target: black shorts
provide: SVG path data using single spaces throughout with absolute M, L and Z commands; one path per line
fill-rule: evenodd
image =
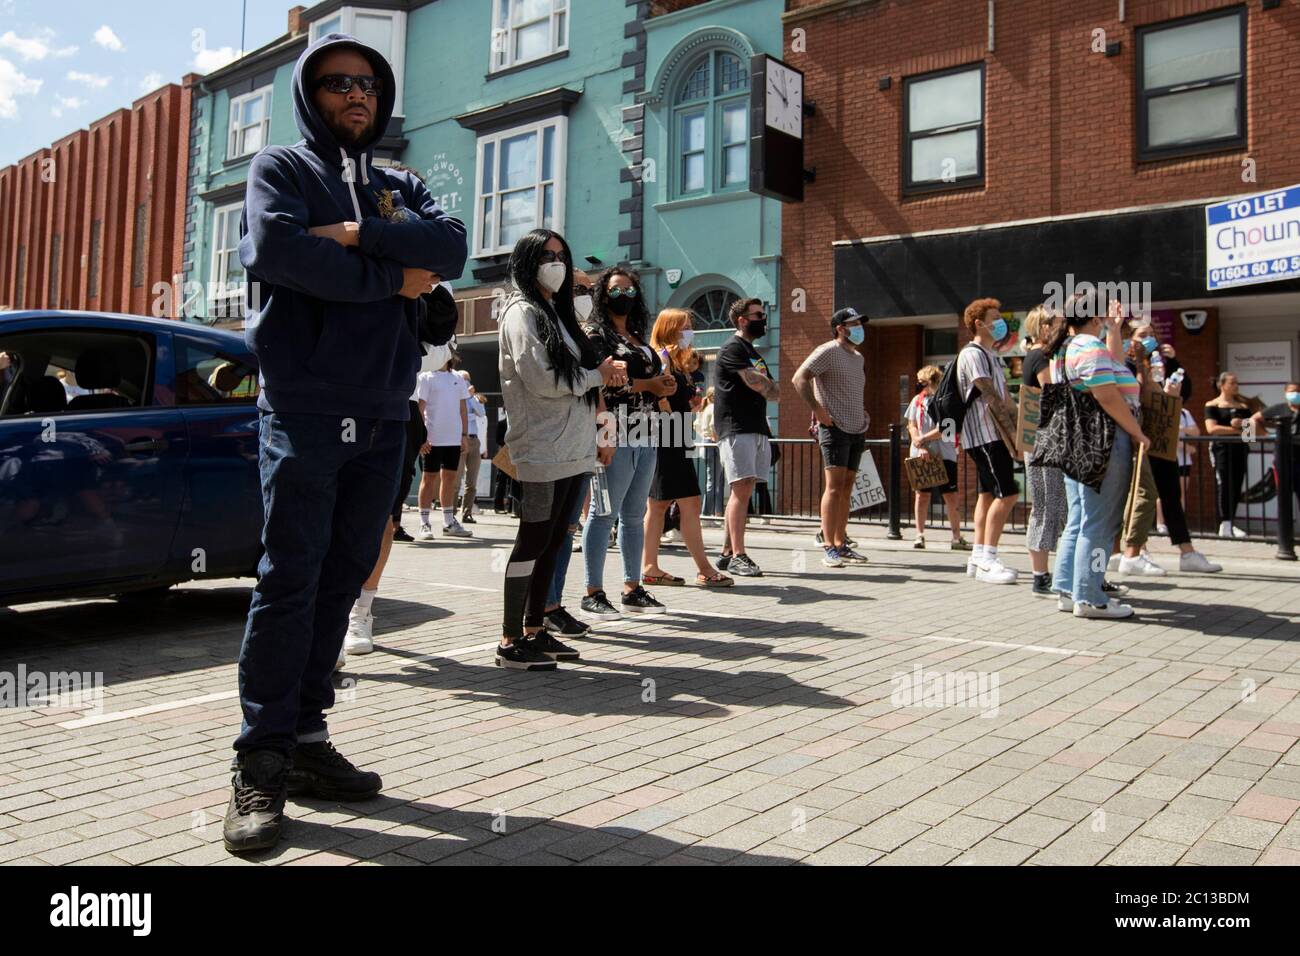
M 999 439 L 986 444 L 967 449 L 967 453 L 976 464 L 978 475 L 978 493 L 990 493 L 999 499 L 1018 495 L 1019 490 L 1014 477 L 1012 458 L 1004 442 Z
M 461 451 L 459 444 L 452 446 L 434 446 L 426 453 L 421 456 L 421 467 L 424 473 L 431 473 L 440 470 L 458 471 Z
M 933 501 L 941 501 L 944 495 L 957 492 L 958 488 L 958 470 L 956 462 L 945 459 L 944 464 L 948 479 L 947 483 L 927 489 L 930 493 Z
M 843 431 L 834 426 L 818 425 L 818 438 L 825 468 L 846 468 L 854 472 L 858 472 L 865 447 L 865 434 L 854 435 Z
M 1178 473 L 1180 477 L 1189 477 L 1191 470 L 1191 465 L 1182 465 L 1180 464 L 1178 468 Z

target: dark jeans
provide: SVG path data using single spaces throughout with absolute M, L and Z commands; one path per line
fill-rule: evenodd
M 1233 521 L 1242 496 L 1247 469 L 1248 449 L 1242 442 L 1216 442 L 1211 445 L 1211 455 L 1216 477 L 1216 502 L 1219 521 Z
M 403 457 L 397 490 L 391 514 L 393 522 L 400 525 L 403 508 L 411 486 L 414 481 L 419 450 L 425 439 L 426 431 L 417 403 L 410 403 L 412 417 L 406 424 Z
M 1175 546 L 1190 542 L 1191 538 L 1182 501 L 1182 494 L 1177 462 L 1155 457 L 1148 458 L 1171 542 Z
M 264 509 L 263 548 L 239 660 L 239 689 L 244 721 L 235 750 L 271 749 L 290 754 L 296 743 L 327 739 L 324 711 L 335 703 L 331 677 L 341 648 L 351 608 L 376 562 L 394 493 L 403 449 L 405 422 L 358 418 L 350 430 L 336 416 L 262 413 L 260 420 L 259 461 Z
M 503 607 L 503 635 L 512 639 L 522 637 L 524 627 L 542 627 L 544 620 L 544 610 L 554 577 L 555 560 L 565 540 L 571 540 L 568 519 L 579 506 L 588 485 L 588 475 L 584 474 L 552 481 L 522 483 L 522 514 L 513 550 L 506 570 Z

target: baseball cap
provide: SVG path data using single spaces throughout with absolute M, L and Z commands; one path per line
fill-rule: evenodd
M 870 319 L 865 313 L 861 313 L 853 307 L 847 307 L 839 310 L 834 313 L 831 319 L 831 326 L 832 330 L 852 320 L 859 320 L 862 325 L 866 325 Z

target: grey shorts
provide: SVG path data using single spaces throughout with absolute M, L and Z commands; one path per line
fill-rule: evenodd
M 767 436 L 754 433 L 732 434 L 718 441 L 719 454 L 729 483 L 752 478 L 766 484 L 771 468 L 771 443 Z

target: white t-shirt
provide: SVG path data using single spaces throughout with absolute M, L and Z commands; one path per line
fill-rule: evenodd
M 909 405 L 905 417 L 907 422 L 916 424 L 919 433 L 924 434 L 934 429 L 936 425 L 928 410 L 928 404 L 929 396 L 923 391 L 916 395 Z M 941 439 L 929 444 L 932 452 L 937 444 L 942 456 L 946 460 L 955 462 L 957 458 L 956 446 L 951 442 L 946 442 Z M 910 447 L 909 457 L 919 457 L 920 447 L 913 442 Z
M 417 379 L 417 398 L 425 402 L 424 417 L 428 441 L 434 447 L 459 446 L 462 438 L 461 416 L 461 403 L 469 397 L 468 385 L 465 380 L 452 371 L 422 372 Z

